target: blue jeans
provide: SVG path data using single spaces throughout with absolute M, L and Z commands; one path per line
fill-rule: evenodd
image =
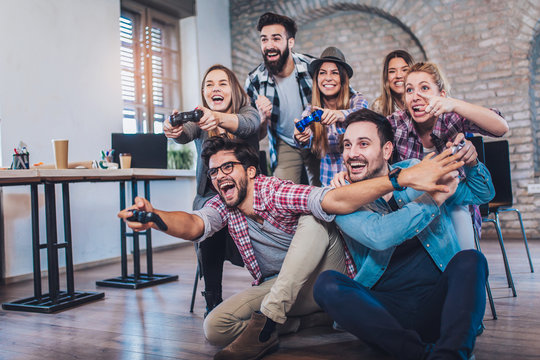
M 342 327 L 360 339 L 383 350 L 400 359 L 467 359 L 474 347 L 477 329 L 481 326 L 486 304 L 485 285 L 488 274 L 487 261 L 481 253 L 475 250 L 464 250 L 455 255 L 437 281 L 428 291 L 422 291 L 417 294 L 410 293 L 371 290 L 342 274 L 335 271 L 325 271 L 319 277 L 314 288 L 314 297 L 318 304 Z M 400 305 L 400 300 L 409 305 L 405 308 Z M 414 309 L 410 307 L 411 302 L 415 304 Z

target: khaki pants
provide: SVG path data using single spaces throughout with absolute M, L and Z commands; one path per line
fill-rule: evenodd
M 301 180 L 302 169 L 305 167 L 307 172 L 309 183 L 310 185 L 321 186 L 320 177 L 320 160 L 308 149 L 300 149 L 292 147 L 279 138 L 278 139 L 277 145 L 278 163 L 276 168 L 274 171 L 274 176 L 285 180 L 289 180 L 297 184 L 299 184 Z
M 333 223 L 321 223 L 312 216 L 302 216 L 299 221 L 297 232 L 292 240 L 278 277 L 266 281 L 259 285 L 245 290 L 227 299 L 212 311 L 204 321 L 204 329 L 205 335 L 209 342 L 215 345 L 225 346 L 231 342 L 244 330 L 253 312 L 259 310 L 268 317 L 280 324 L 284 324 L 288 316 L 297 317 L 311 314 L 321 310 L 313 298 L 313 286 L 319 274 L 326 270 L 335 270 L 345 273 L 345 264 L 343 244 L 340 236 Z

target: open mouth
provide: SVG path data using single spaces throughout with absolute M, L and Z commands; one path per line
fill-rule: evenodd
M 337 86 L 334 84 L 324 84 L 323 87 L 327 89 L 333 89 Z
M 233 181 L 229 180 L 225 180 L 219 184 L 219 188 L 224 198 L 229 199 L 231 199 L 234 194 L 235 184 Z
M 265 51 L 265 53 L 266 58 L 270 61 L 276 61 L 279 59 L 280 53 L 279 51 L 275 50 L 269 50 Z
M 359 173 L 363 171 L 367 166 L 367 162 L 360 160 L 355 160 L 353 161 L 348 161 L 348 163 L 352 173 Z
M 394 85 L 397 87 L 402 87 L 404 86 L 404 82 L 402 81 L 396 81 L 398 82 L 394 82 Z
M 217 105 L 218 105 L 223 103 L 224 97 L 220 95 L 215 95 L 213 97 L 212 95 L 212 100 L 216 106 Z
M 413 115 L 418 117 L 424 115 L 425 113 L 425 106 L 423 105 L 415 105 L 411 108 L 413 111 Z

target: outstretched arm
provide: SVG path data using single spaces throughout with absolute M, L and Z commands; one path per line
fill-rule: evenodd
M 509 127 L 505 119 L 495 112 L 487 108 L 450 97 L 431 96 L 418 94 L 423 98 L 430 103 L 425 109 L 426 113 L 430 113 L 437 117 L 444 113 L 455 112 L 473 123 L 480 128 L 496 136 L 501 136 L 508 132 Z
M 135 231 L 144 231 L 150 228 L 159 229 L 154 222 L 143 223 L 128 221 L 126 219 L 133 215 L 132 210 L 142 210 L 148 212 L 152 212 L 160 216 L 163 221 L 168 227 L 167 234 L 184 239 L 193 240 L 200 238 L 204 232 L 204 222 L 199 216 L 181 211 L 171 212 L 154 209 L 149 201 L 141 197 L 135 197 L 135 204 L 130 207 L 119 212 L 117 217 L 124 219 L 129 227 Z
M 324 211 L 330 214 L 348 214 L 353 212 L 362 206 L 371 202 L 392 191 L 393 187 L 387 176 L 362 181 L 349 185 L 334 189 L 328 192 L 322 201 L 321 205 Z M 436 192 L 450 192 L 448 185 L 438 183 L 441 178 L 462 166 L 463 166 L 463 161 L 456 162 L 456 156 L 451 156 L 451 149 L 448 149 L 436 156 L 432 154 L 427 155 L 421 162 L 409 168 L 402 170 L 398 177 L 398 181 L 401 186 L 413 188 L 420 191 Z

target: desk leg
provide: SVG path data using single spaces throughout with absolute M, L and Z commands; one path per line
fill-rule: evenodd
M 34 290 L 35 296 L 2 304 L 2 308 L 6 310 L 13 310 L 46 313 L 51 313 L 83 304 L 87 302 L 104 298 L 104 293 L 92 292 L 79 292 L 74 290 L 73 269 L 69 196 L 69 188 L 67 183 L 62 183 L 65 243 L 58 244 L 57 239 L 56 210 L 55 183 L 45 183 L 45 198 L 47 243 L 43 245 L 39 243 L 38 206 L 37 184 L 31 184 L 32 224 L 32 232 L 34 272 Z M 48 272 L 49 294 L 41 294 L 40 256 L 39 252 L 43 248 L 47 250 Z M 68 291 L 60 291 L 58 252 L 59 248 L 64 248 L 66 257 L 66 271 Z
M 101 286 L 131 289 L 136 289 L 176 280 L 178 279 L 178 275 L 153 274 L 153 269 L 151 231 L 150 229 L 140 233 L 134 232 L 127 234 L 125 222 L 121 219 L 121 256 L 122 276 L 98 281 L 96 281 L 96 285 Z M 127 274 L 127 264 L 126 237 L 133 237 L 133 252 L 134 274 L 129 276 Z M 146 236 L 147 273 L 140 273 L 140 257 L 139 236 Z M 125 209 L 125 182 L 120 182 L 120 209 Z M 138 195 L 138 188 L 137 180 L 133 179 L 131 182 L 132 192 L 132 197 L 133 201 Z M 144 191 L 146 199 L 150 201 L 150 191 L 149 180 L 144 180 Z
M 121 275 L 122 279 L 127 279 L 128 275 L 127 267 L 128 265 L 127 254 L 126 231 L 126 224 L 124 220 L 120 218 L 121 248 Z M 120 181 L 120 210 L 126 209 L 126 185 L 125 181 Z
M 135 231 L 132 233 L 133 239 L 133 257 L 134 275 L 135 281 L 139 281 L 141 273 L 140 272 L 140 256 L 139 237 L 139 233 Z M 138 195 L 138 184 L 137 180 L 132 180 L 131 184 L 132 196 L 132 201 L 133 203 Z
M 57 238 L 55 192 L 55 183 L 45 183 L 45 197 L 46 219 L 47 247 L 48 270 L 49 296 L 53 302 L 57 302 L 59 291 L 59 277 L 57 245 Z
M 151 229 L 146 230 L 146 245 L 147 267 L 147 274 L 150 279 L 153 275 L 153 263 L 152 256 L 153 258 L 152 248 Z M 145 196 L 150 202 L 150 191 L 149 180 L 145 180 L 144 185 Z
M 64 226 L 65 248 L 66 268 L 66 272 L 67 292 L 71 297 L 74 293 L 74 284 L 73 263 L 72 244 L 71 227 L 70 208 L 69 185 L 68 183 L 62 183 L 63 210 Z
M 38 184 L 31 184 L 31 210 L 32 232 L 33 267 L 34 295 L 35 299 L 41 299 L 42 294 L 41 283 L 40 249 L 39 226 L 39 213 L 38 190 Z

